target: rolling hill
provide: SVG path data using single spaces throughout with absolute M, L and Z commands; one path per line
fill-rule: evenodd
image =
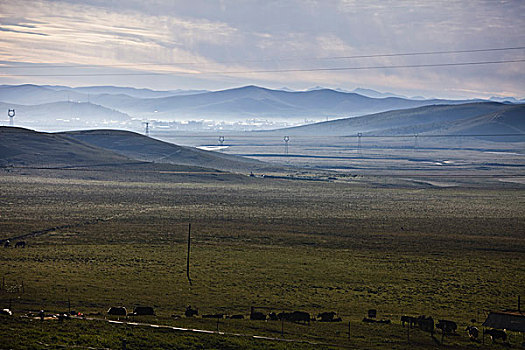
M 34 131 L 22 128 L 10 127 L 0 127 L 0 166 L 67 167 L 97 165 L 110 165 L 129 163 L 134 161 L 129 158 L 94 146 L 83 143 L 75 139 L 56 134 L 44 133 Z
M 347 118 L 284 129 L 278 131 L 285 132 L 289 135 L 330 135 L 337 136 L 354 135 L 360 132 L 364 134 L 384 135 L 429 134 L 456 134 L 460 135 L 498 133 L 525 133 L 525 105 L 511 105 L 492 102 L 478 102 L 458 105 L 441 105 L 425 106 L 416 108 L 390 111 L 352 118 Z
M 111 130 L 88 130 L 84 131 L 63 132 L 59 134 L 82 142 L 96 147 L 103 148 L 127 157 L 138 160 L 151 162 L 192 166 L 196 166 L 233 172 L 246 173 L 263 171 L 267 172 L 282 171 L 282 167 L 272 165 L 259 161 L 251 159 L 193 148 L 180 146 L 158 140 L 139 134 L 127 131 Z
M 256 160 L 180 146 L 164 142 L 131 132 L 114 130 L 95 130 L 58 133 L 44 133 L 16 127 L 0 127 L 0 166 L 61 167 L 80 167 L 110 165 L 117 167 L 124 165 L 134 164 L 151 165 L 154 169 L 156 165 L 172 165 L 179 169 L 203 169 L 235 172 L 248 174 L 252 171 L 265 171 L 269 172 L 283 170 L 278 166 L 273 166 Z

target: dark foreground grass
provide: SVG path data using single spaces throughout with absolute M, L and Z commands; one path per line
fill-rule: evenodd
M 400 315 L 425 315 L 457 321 L 462 331 L 473 317 L 482 322 L 487 311 L 513 307 L 525 284 L 524 202 L 522 189 L 491 189 L 368 188 L 362 185 L 276 181 L 264 180 L 242 183 L 128 182 L 5 176 L 0 178 L 2 192 L 0 230 L 4 238 L 66 224 L 74 225 L 28 239 L 29 247 L 25 249 L 1 249 L 0 274 L 5 280 L 1 296 L 2 308 L 10 304 L 17 316 L 31 310 L 66 311 L 70 300 L 72 309 L 85 313 L 104 313 L 111 305 L 123 305 L 131 309 L 137 305 L 152 305 L 158 313 L 155 318 L 135 320 L 173 326 L 216 330 L 216 320 L 171 317 L 183 314 L 186 304 L 198 307 L 201 314 L 216 313 L 249 315 L 250 306 L 267 307 L 266 311 L 301 310 L 314 314 L 324 311 L 336 311 L 343 319 L 343 323 L 325 324 L 313 321 L 310 326 L 285 323 L 282 337 L 355 348 L 436 348 L 441 340 L 440 333 L 435 340 L 416 329 L 410 333 L 411 343 L 407 345 L 406 330 L 399 323 Z M 84 320 L 42 321 L 2 317 L 1 334 L 5 348 L 48 348 L 80 346 L 120 348 L 122 338 L 128 339 L 128 348 L 308 348 L 307 343 L 291 344 L 227 336 L 190 334 L 146 327 L 135 327 Z M 281 338 L 281 323 L 243 320 L 220 320 L 220 331 Z M 185 276 L 187 222 L 192 222 L 191 287 Z M 483 345 L 470 341 L 461 330 L 460 335 L 445 338 L 445 345 L 458 348 L 475 348 Z M 393 320 L 391 325 L 366 324 L 361 321 L 370 307 L 378 309 L 378 317 Z

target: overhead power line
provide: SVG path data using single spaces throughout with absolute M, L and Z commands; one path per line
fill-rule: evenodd
M 306 60 L 330 60 L 353 59 L 370 58 L 393 57 L 414 56 L 435 55 L 469 53 L 492 52 L 503 51 L 524 50 L 525 46 L 518 46 L 514 47 L 490 48 L 479 49 L 461 50 L 428 51 L 401 53 L 390 53 L 376 54 L 360 55 L 342 56 L 308 57 L 293 57 L 252 60 L 245 60 L 215 61 L 212 63 L 249 63 L 266 62 Z M 187 65 L 198 65 L 205 66 L 207 63 L 193 62 L 150 63 L 116 64 L 59 64 L 61 65 L 40 63 L 29 65 L 22 65 L 0 66 L 1 69 L 24 69 L 29 68 L 33 69 L 40 68 L 91 68 L 106 67 L 111 68 L 126 67 L 149 66 L 164 66 Z
M 88 76 L 143 76 L 166 75 L 207 75 L 240 74 L 265 73 L 307 72 L 324 71 L 366 70 L 381 69 L 419 68 L 436 67 L 469 66 L 481 65 L 498 64 L 525 62 L 525 59 L 518 59 L 514 60 L 484 61 L 470 62 L 448 63 L 422 64 L 394 65 L 384 66 L 340 67 L 311 68 L 285 69 L 251 70 L 236 71 L 180 72 L 140 72 L 118 73 L 84 73 L 62 74 L 0 74 L 0 76 L 33 77 L 65 77 Z

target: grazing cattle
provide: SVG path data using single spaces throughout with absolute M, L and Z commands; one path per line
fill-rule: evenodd
M 494 329 L 484 330 L 484 334 L 487 334 L 491 336 L 492 342 L 495 342 L 495 340 L 501 339 L 504 343 L 507 339 L 507 335 L 505 331 L 503 330 Z
M 301 322 L 305 324 L 307 323 L 310 324 L 310 314 L 306 312 L 299 311 L 295 311 L 291 313 L 286 312 L 282 312 L 277 315 L 279 319 L 280 320 L 281 320 L 298 323 Z
M 325 312 L 318 314 L 317 317 L 318 318 L 320 322 L 333 322 L 336 314 L 335 312 Z
M 437 324 L 436 323 L 436 328 L 441 329 L 444 334 L 455 334 L 457 329 L 457 325 L 454 321 L 444 320 L 439 320 Z
M 119 316 L 127 316 L 127 311 L 125 307 L 110 307 L 110 308 L 107 312 L 108 315 Z
M 268 315 L 269 320 L 276 321 L 279 319 L 277 314 L 274 312 L 270 312 Z
M 413 328 L 417 323 L 418 325 L 418 319 L 417 317 L 407 316 L 408 315 L 405 315 L 401 316 L 401 322 L 403 327 L 405 326 L 405 322 L 411 328 Z
M 154 316 L 155 314 L 153 307 L 147 306 L 139 306 L 135 307 L 133 312 L 133 316 Z
M 477 339 L 479 335 L 479 331 L 477 327 L 473 326 L 467 326 L 465 330 L 468 332 L 469 337 L 471 340 L 475 340 Z
M 318 321 L 323 322 L 340 322 L 343 320 L 339 317 L 335 317 L 337 313 L 333 312 L 324 312 L 319 314 L 318 314 L 317 318 L 321 320 Z
M 261 312 L 255 311 L 255 309 L 252 305 L 250 315 L 250 320 L 266 320 L 266 316 L 265 314 Z
M 266 320 L 266 315 L 264 313 L 255 311 L 250 314 L 250 320 Z
M 4 243 L 4 248 L 8 248 L 10 245 L 10 241 L 7 239 Z
M 290 320 L 292 322 L 297 322 L 295 323 L 301 322 L 305 324 L 307 323 L 310 324 L 310 320 L 311 318 L 309 313 L 300 311 L 295 311 L 291 313 Z
M 26 244 L 26 242 L 24 241 L 18 241 L 17 243 L 16 241 L 15 248 L 25 248 Z
M 424 315 L 417 317 L 417 322 L 420 329 L 424 331 L 429 332 L 432 334 L 434 333 L 434 321 L 432 317 L 431 316 L 427 317 L 424 316 Z
M 192 317 L 198 315 L 198 311 L 197 309 L 193 309 L 190 304 L 189 306 L 186 307 L 185 314 L 186 317 Z
M 278 319 L 280 320 L 289 321 L 291 316 L 291 313 L 287 312 L 282 312 L 278 314 L 277 315 Z

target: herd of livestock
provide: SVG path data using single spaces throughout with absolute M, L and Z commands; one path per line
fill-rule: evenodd
M 273 313 L 273 311 L 267 314 L 260 311 L 256 311 L 255 307 L 251 307 L 251 311 L 249 317 L 250 320 L 291 322 L 305 324 L 310 324 L 310 321 L 327 322 L 342 322 L 342 319 L 333 311 L 320 313 L 315 317 L 306 312 L 300 311 Z M 436 329 L 440 330 L 442 335 L 455 335 L 458 328 L 456 322 L 448 320 L 439 320 L 436 324 L 432 317 L 421 316 L 415 317 L 405 315 L 401 317 L 401 325 L 408 328 L 408 332 L 413 328 L 418 328 L 423 331 L 430 333 L 433 337 Z M 147 306 L 136 306 L 131 313 L 124 306 L 110 307 L 107 312 L 108 316 L 126 317 L 131 316 L 156 316 L 155 311 L 153 307 Z M 42 309 L 38 314 L 31 314 L 43 320 L 53 318 L 60 320 L 68 319 L 72 316 L 84 317 L 83 314 L 74 312 L 49 315 L 46 315 Z M 483 337 L 488 336 L 494 341 L 499 340 L 507 342 L 507 334 L 505 330 L 493 329 L 484 330 L 483 331 Z M 220 314 L 204 314 L 200 316 L 203 318 L 224 319 L 244 319 L 245 315 L 240 314 L 228 315 Z M 368 317 L 363 318 L 363 322 L 372 323 L 391 323 L 391 320 L 379 320 L 375 319 L 375 310 L 369 310 Z M 465 328 L 471 340 L 477 341 L 480 334 L 479 329 L 472 325 Z M 198 310 L 188 306 L 185 311 L 184 315 L 188 318 L 198 316 Z M 14 314 L 8 309 L 1 309 L 0 315 L 11 316 Z M 171 315 L 175 318 L 180 318 L 180 315 Z
M 341 317 L 338 317 L 336 312 L 331 311 L 319 313 L 316 317 L 311 315 L 307 312 L 302 311 L 284 312 L 277 313 L 273 311 L 266 313 L 260 311 L 256 311 L 256 307 L 251 307 L 249 319 L 259 321 L 284 321 L 305 324 L 310 324 L 311 321 L 326 322 L 342 322 Z M 455 335 L 458 328 L 457 323 L 453 321 L 441 319 L 436 323 L 432 317 L 423 315 L 416 317 L 404 315 L 400 319 L 402 327 L 416 328 L 429 333 L 434 336 L 435 330 L 439 329 L 442 335 Z M 129 314 L 125 307 L 111 307 L 108 311 L 108 315 L 121 316 L 155 315 L 155 313 L 152 307 L 137 307 Z M 507 334 L 504 330 L 494 329 L 483 330 L 483 335 L 489 336 L 493 341 L 498 340 L 507 341 Z M 368 317 L 363 318 L 363 322 L 372 323 L 389 324 L 392 322 L 388 319 L 376 319 L 376 309 L 368 310 Z M 245 315 L 239 314 L 227 315 L 220 313 L 215 314 L 205 314 L 201 315 L 202 318 L 225 319 L 244 319 Z M 465 328 L 471 340 L 477 341 L 480 334 L 479 328 L 472 325 Z M 189 306 L 185 310 L 185 317 L 194 317 L 199 315 L 198 310 Z M 172 317 L 179 318 L 179 315 L 172 315 Z
M 27 244 L 26 241 L 17 241 L 14 246 L 16 248 L 25 248 Z M 11 243 L 9 239 L 7 239 L 3 241 L 4 248 L 9 248 L 11 245 Z

